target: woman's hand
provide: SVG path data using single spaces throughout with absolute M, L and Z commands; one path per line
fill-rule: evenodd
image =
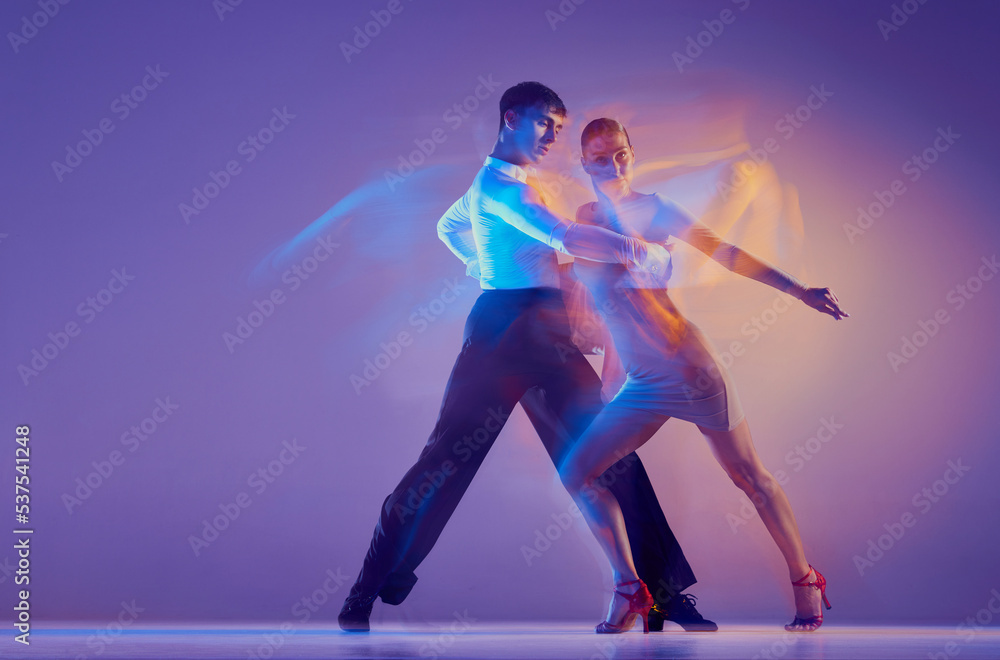
M 836 296 L 829 288 L 808 288 L 801 297 L 802 302 L 818 311 L 828 314 L 837 320 L 851 316 L 842 309 Z

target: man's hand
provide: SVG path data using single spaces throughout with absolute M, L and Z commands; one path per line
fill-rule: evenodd
M 651 274 L 655 277 L 664 274 L 668 269 L 671 256 L 668 250 L 662 245 L 655 243 L 646 243 L 646 256 L 642 263 L 638 265 L 640 271 Z
M 836 296 L 829 288 L 808 288 L 801 297 L 802 302 L 819 311 L 830 315 L 837 320 L 851 316 L 842 309 Z
M 671 271 L 670 266 L 671 253 L 663 245 L 656 243 L 645 243 L 646 253 L 644 260 L 640 263 L 631 262 L 626 266 L 630 272 L 634 286 L 639 286 L 643 288 L 658 288 L 665 287 Z
M 473 257 L 467 264 L 467 268 L 466 273 L 469 276 L 478 280 L 481 280 L 481 275 L 479 266 L 479 262 L 478 258 Z

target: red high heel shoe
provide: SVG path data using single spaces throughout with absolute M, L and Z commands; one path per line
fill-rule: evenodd
M 810 565 L 810 572 L 799 580 L 792 582 L 793 587 L 812 587 L 816 588 L 820 591 L 823 602 L 827 609 L 831 609 L 831 605 L 825 593 L 826 587 L 826 580 L 819 571 L 815 569 Z M 805 618 L 795 617 L 793 621 L 785 626 L 786 631 L 793 632 L 812 632 L 819 628 L 823 622 L 822 608 L 821 612 L 816 616 Z M 811 572 L 815 572 L 816 578 L 813 582 L 806 582 Z
M 629 603 L 629 608 L 621 624 L 614 624 L 604 620 L 594 628 L 596 633 L 622 633 L 631 629 L 635 622 L 636 617 L 642 618 L 643 626 L 643 633 L 649 633 L 648 616 L 649 610 L 654 606 L 654 601 L 646 585 L 640 580 L 634 580 L 629 582 L 621 583 L 616 587 L 623 587 L 638 583 L 639 587 L 631 594 L 623 592 L 616 588 L 613 593 L 624 597 Z

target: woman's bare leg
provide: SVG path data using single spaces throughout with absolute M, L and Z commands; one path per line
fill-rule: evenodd
M 624 456 L 632 452 L 649 440 L 668 418 L 659 414 L 618 408 L 612 401 L 596 418 L 568 453 L 559 470 L 562 481 L 579 508 L 611 565 L 615 585 L 638 579 L 632 556 L 626 529 L 619 504 L 608 488 L 616 476 L 613 471 L 605 472 Z M 623 598 L 613 598 L 609 607 L 608 621 L 615 622 L 620 620 L 627 607 Z M 638 585 L 624 588 L 630 594 Z
M 789 500 L 778 482 L 763 465 L 754 447 L 748 424 L 745 418 L 736 428 L 730 431 L 719 431 L 699 427 L 708 440 L 717 460 L 733 481 L 750 499 L 787 563 L 790 581 L 798 580 L 805 576 L 815 579 L 805 556 L 797 524 Z M 808 618 L 820 613 L 820 594 L 818 589 L 794 589 L 797 616 Z

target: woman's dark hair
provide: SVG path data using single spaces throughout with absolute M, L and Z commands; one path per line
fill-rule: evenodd
M 538 106 L 548 109 L 557 114 L 565 116 L 566 108 L 559 96 L 552 90 L 543 84 L 532 81 L 526 81 L 518 84 L 506 90 L 499 101 L 500 117 L 499 131 L 504 128 L 504 116 L 507 110 L 513 110 L 519 114 L 523 113 L 526 109 Z
M 626 129 L 619 121 L 609 118 L 598 118 L 588 123 L 584 129 L 581 136 L 581 150 L 585 149 L 586 146 L 594 137 L 619 133 L 624 134 L 630 147 L 631 143 Z

